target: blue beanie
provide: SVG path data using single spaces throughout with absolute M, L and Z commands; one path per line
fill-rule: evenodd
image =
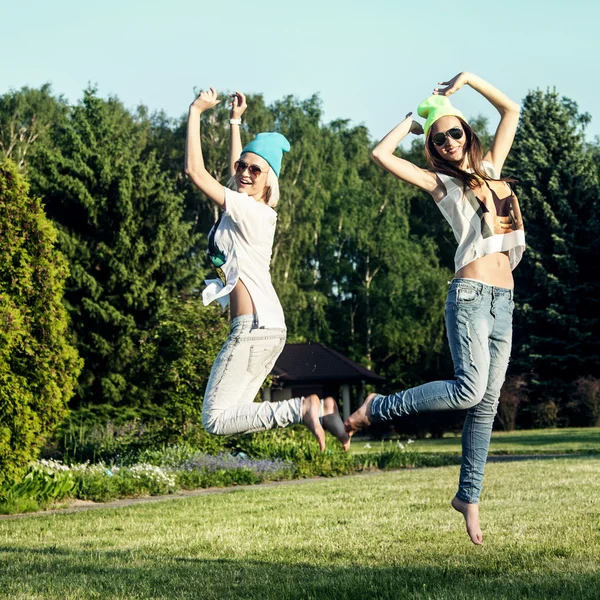
M 290 151 L 290 143 L 282 134 L 275 132 L 265 132 L 257 134 L 253 141 L 246 145 L 242 151 L 242 154 L 249 152 L 256 154 L 266 160 L 275 173 L 278 178 L 280 174 L 283 153 Z

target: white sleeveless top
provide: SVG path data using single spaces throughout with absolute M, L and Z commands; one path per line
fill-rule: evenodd
M 444 217 L 451 226 L 458 245 L 455 256 L 455 272 L 475 260 L 489 254 L 508 251 L 511 269 L 515 268 L 520 261 L 526 246 L 523 222 L 518 201 L 514 193 L 504 198 L 498 198 L 497 194 L 490 188 L 491 196 L 480 200 L 468 186 L 465 191 L 460 180 L 436 172 L 446 189 L 446 194 L 437 204 Z M 483 160 L 482 165 L 486 173 L 493 179 L 500 178 L 491 163 Z
M 225 211 L 214 233 L 214 242 L 226 259 L 221 268 L 223 279 L 204 280 L 207 286 L 202 293 L 204 306 L 217 299 L 224 311 L 229 302 L 229 295 L 240 278 L 248 290 L 255 307 L 259 327 L 285 329 L 284 313 L 271 281 L 270 266 L 277 217 L 277 213 L 270 207 L 245 194 L 225 188 Z

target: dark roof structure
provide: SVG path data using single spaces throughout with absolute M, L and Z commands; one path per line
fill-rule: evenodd
M 384 378 L 337 352 L 319 343 L 302 343 L 300 344 L 286 344 L 272 371 L 272 375 L 278 378 L 279 383 L 292 382 L 301 382 L 306 383 L 334 381 L 349 383 L 372 382 L 370 383 L 383 382 Z

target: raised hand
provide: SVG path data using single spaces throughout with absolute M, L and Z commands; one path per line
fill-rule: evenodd
M 424 132 L 422 125 L 419 122 L 412 120 L 412 112 L 410 112 L 406 115 L 406 119 L 411 119 L 411 123 L 410 127 L 409 132 L 414 134 L 415 135 L 422 135 Z
M 235 93 L 230 95 L 231 101 L 232 99 L 230 118 L 234 118 L 236 119 L 241 118 L 247 107 L 246 97 L 242 92 L 236 91 Z
M 437 95 L 450 96 L 460 90 L 464 85 L 468 83 L 468 72 L 461 72 L 449 81 L 438 82 L 438 85 L 446 87 L 435 87 L 432 94 Z
M 217 105 L 221 101 L 218 99 L 218 95 L 215 89 L 211 87 L 208 91 L 202 91 L 192 104 L 191 106 L 197 108 L 201 113 Z

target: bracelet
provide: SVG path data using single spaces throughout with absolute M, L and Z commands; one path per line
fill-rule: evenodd
M 242 121 L 241 118 L 230 118 L 229 121 L 230 125 L 241 125 Z

